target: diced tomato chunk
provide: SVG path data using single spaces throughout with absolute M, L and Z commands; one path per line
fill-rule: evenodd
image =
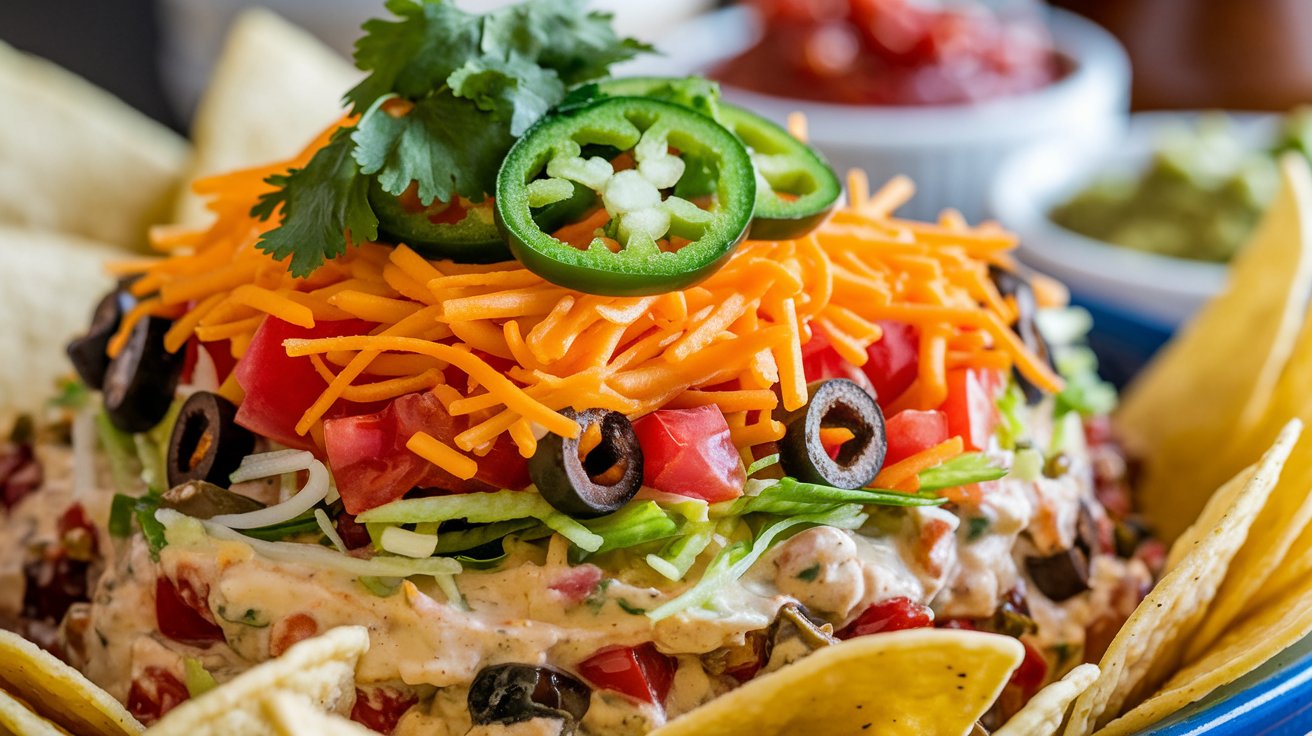
M 919 332 L 914 326 L 900 322 L 882 320 L 877 323 L 883 331 L 881 338 L 867 348 L 868 360 L 863 370 L 876 392 L 875 397 L 881 407 L 887 407 L 906 391 L 916 379 L 919 371 Z
M 582 564 L 570 568 L 561 574 L 548 585 L 550 589 L 560 594 L 568 603 L 578 603 L 588 598 L 596 589 L 602 578 L 602 570 L 594 564 Z
M 671 688 L 676 667 L 675 659 L 657 651 L 654 645 L 649 642 L 636 647 L 613 646 L 600 650 L 581 663 L 578 668 L 581 675 L 598 687 L 619 692 L 638 700 L 663 706 Z
M 156 722 L 165 714 L 190 697 L 185 685 L 177 676 L 161 667 L 146 667 L 144 672 L 132 681 L 127 704 L 129 712 L 141 723 L 148 726 Z
M 155 596 L 155 612 L 160 633 L 169 638 L 182 643 L 201 645 L 211 642 L 225 640 L 222 628 L 201 613 L 198 609 L 205 602 L 185 579 L 178 585 L 162 574 L 157 578 Z
M 450 492 L 468 492 L 523 488 L 530 484 L 526 461 L 507 437 L 499 438 L 489 454 L 478 459 L 479 473 L 472 479 L 464 481 L 440 469 L 407 449 L 406 444 L 415 433 L 422 431 L 454 447 L 454 437 L 467 427 L 467 421 L 451 416 L 436 397 L 428 392 L 401 396 L 376 413 L 331 419 L 324 423 L 325 450 L 346 510 L 349 514 L 359 514 L 398 499 L 414 488 L 434 488 Z
M 948 397 L 939 408 L 947 417 L 949 437 L 961 436 L 967 450 L 979 451 L 985 449 L 1000 420 L 997 401 L 1006 385 L 1005 375 L 998 370 L 967 368 L 948 370 Z
M 813 337 L 803 347 L 803 365 L 804 377 L 808 383 L 833 378 L 841 378 L 852 380 L 873 396 L 877 393 L 863 369 L 854 365 L 840 355 L 832 346 L 828 337 L 818 325 L 812 325 Z
M 947 417 L 943 412 L 934 410 L 929 411 L 903 410 L 886 420 L 887 451 L 884 463 L 885 467 L 889 466 L 937 445 L 949 439 L 949 431 Z
M 391 734 L 405 713 L 418 702 L 417 694 L 403 692 L 389 688 L 375 688 L 365 691 L 357 688 L 355 702 L 350 715 L 350 719 L 382 734 Z
M 838 638 L 846 639 L 884 632 L 933 626 L 934 620 L 932 609 L 905 597 L 896 597 L 872 605 L 864 611 L 853 621 L 837 633 Z
M 273 317 L 268 317 L 257 330 L 248 349 L 235 368 L 236 380 L 245 393 L 236 416 L 236 424 L 289 447 L 315 450 L 311 437 L 299 435 L 294 429 L 304 413 L 328 386 L 308 357 L 288 357 L 284 347 L 284 340 L 296 338 L 319 338 L 367 334 L 375 325 L 359 320 L 319 321 L 314 328 L 307 329 L 293 325 Z M 373 411 L 374 407 L 358 405 L 339 400 L 326 416 L 340 416 Z
M 1021 664 L 1012 675 L 1009 685 L 1018 688 L 1021 692 L 1023 700 L 1027 700 L 1035 694 L 1045 683 L 1049 668 L 1048 662 L 1041 653 L 1031 644 L 1022 640 L 1024 646 L 1025 654 Z
M 741 496 L 746 477 L 740 456 L 732 441 L 727 423 L 717 406 L 709 405 L 691 409 L 659 410 L 637 421 L 634 425 L 643 454 L 645 485 L 661 491 L 705 500 L 712 503 L 734 499 Z

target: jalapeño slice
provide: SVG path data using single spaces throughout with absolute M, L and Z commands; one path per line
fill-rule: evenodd
M 399 196 L 388 193 L 375 181 L 370 186 L 369 201 L 379 221 L 380 233 L 389 240 L 405 244 L 426 258 L 445 259 L 474 263 L 488 263 L 508 260 L 510 255 L 494 222 L 490 202 L 480 203 L 468 208 L 459 203 L 434 202 L 425 207 L 410 190 Z
M 635 77 L 609 80 L 599 85 L 604 94 L 644 97 L 666 101 L 688 107 L 713 117 L 737 136 L 749 149 L 758 177 L 757 203 L 750 238 L 763 240 L 780 240 L 800 237 L 819 225 L 835 206 L 842 192 L 841 182 L 820 154 L 775 123 L 743 108 L 719 100 L 718 84 L 699 77 L 680 78 Z
M 498 175 L 495 217 L 512 251 L 524 266 L 553 283 L 589 293 L 620 296 L 656 294 L 691 286 L 717 270 L 746 236 L 756 201 L 756 176 L 747 151 L 734 135 L 707 116 L 670 103 L 642 98 L 610 97 L 565 110 L 536 124 L 510 150 Z M 555 230 L 540 221 L 550 209 L 579 196 L 580 186 L 595 194 L 598 203 Z M 688 167 L 688 160 L 694 160 L 705 170 L 708 188 L 698 205 L 676 194 Z M 562 241 L 564 229 L 584 234 L 581 240 Z

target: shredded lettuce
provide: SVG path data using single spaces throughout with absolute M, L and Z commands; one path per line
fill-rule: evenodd
M 136 449 L 132 436 L 120 430 L 112 424 L 107 414 L 102 410 L 96 414 L 96 424 L 101 445 L 109 462 L 112 477 L 116 490 L 120 493 L 129 493 L 139 488 Z
M 743 540 L 728 545 L 712 560 L 701 580 L 683 593 L 646 614 L 654 621 L 659 621 L 687 609 L 705 606 L 726 586 L 742 577 L 773 545 L 784 533 L 801 525 L 822 525 L 843 528 L 857 528 L 868 518 L 859 505 L 847 504 L 823 513 L 800 515 L 776 521 L 762 528 L 750 542 Z
M 759 459 L 750 464 L 746 470 L 746 474 L 750 477 L 760 471 L 777 464 L 780 462 L 780 456 L 778 452 Z
M 590 531 L 603 539 L 602 545 L 592 552 L 597 554 L 631 547 L 676 536 L 680 530 L 679 524 L 652 500 L 630 504 L 619 511 L 585 524 Z
M 391 523 L 395 524 L 439 522 L 463 518 L 472 523 L 490 523 L 532 518 L 538 520 L 586 552 L 595 552 L 603 545 L 603 538 L 568 516 L 559 512 L 532 489 L 525 491 L 505 491 L 463 494 L 416 499 L 403 499 L 368 511 L 358 516 L 357 520 L 362 523 Z
M 260 556 L 274 561 L 333 570 L 358 577 L 387 578 L 404 578 L 418 575 L 433 577 L 458 574 L 462 568 L 457 561 L 444 557 L 416 559 L 388 556 L 378 556 L 367 559 L 342 554 L 320 545 L 258 540 L 222 526 L 194 519 L 169 509 L 160 509 L 155 512 L 155 519 L 162 525 L 169 544 L 191 544 L 203 541 L 206 537 L 222 541 L 244 544 Z
M 1055 416 L 1059 418 L 1069 413 L 1078 413 L 1082 418 L 1108 414 L 1116 407 L 1117 397 L 1114 387 L 1100 379 L 1097 371 L 1098 363 L 1095 355 L 1087 346 L 1066 347 L 1057 352 L 1056 364 L 1059 372 L 1065 380 L 1066 386 L 1056 397 Z
M 521 519 L 509 521 L 492 523 L 454 531 L 439 531 L 436 554 L 449 554 L 471 550 L 501 539 L 509 535 L 539 526 L 540 522 L 533 519 Z
M 812 514 L 824 512 L 842 504 L 854 504 L 902 507 L 919 506 L 934 506 L 943 504 L 947 500 L 927 493 L 907 493 L 869 489 L 850 490 L 803 482 L 790 478 L 785 478 L 760 491 L 758 495 L 741 497 L 724 510 L 725 515 L 739 516 L 751 513 L 765 513 L 779 515 Z
M 682 580 L 714 538 L 716 524 L 711 522 L 701 522 L 687 524 L 682 535 L 668 542 L 659 554 L 648 554 L 645 559 L 649 566 L 663 576 L 673 581 Z
M 1014 449 L 1021 440 L 1027 439 L 1026 426 L 1022 418 L 1022 411 L 1026 406 L 1026 400 L 1023 392 L 1013 379 L 996 403 L 999 413 L 1000 420 L 996 429 L 996 435 L 1002 448 L 1007 449 Z
M 213 676 L 204 666 L 200 660 L 192 657 L 186 657 L 184 661 L 184 676 L 186 688 L 191 698 L 196 698 L 218 687 L 218 683 Z
M 993 459 L 982 453 L 973 452 L 960 455 L 944 463 L 921 472 L 919 476 L 922 493 L 995 480 L 1005 477 L 1009 469 L 995 464 Z

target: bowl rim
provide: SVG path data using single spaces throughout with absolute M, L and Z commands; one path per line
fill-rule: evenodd
M 1057 8 L 1044 10 L 1057 52 L 1071 62 L 1071 69 L 1057 81 L 1034 91 L 971 103 L 924 106 L 870 106 L 829 103 L 766 94 L 721 82 L 726 97 L 756 109 L 786 113 L 797 109 L 807 114 L 811 138 L 820 143 L 907 148 L 944 147 L 976 147 L 1033 135 L 1037 131 L 1067 126 L 1069 122 L 1087 116 L 1090 105 L 1127 107 L 1130 76 L 1129 58 L 1119 42 L 1102 27 L 1076 14 Z M 744 7 L 731 7 L 699 17 L 658 45 L 667 55 L 662 64 L 643 64 L 643 71 L 679 71 L 671 59 L 690 58 L 684 71 L 706 74 L 717 64 L 746 49 L 759 34 L 759 20 L 754 11 Z M 706 53 L 702 42 L 714 38 L 715 54 Z

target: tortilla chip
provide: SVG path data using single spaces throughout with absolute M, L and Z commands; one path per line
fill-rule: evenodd
M 44 719 L 32 711 L 26 704 L 0 689 L 0 734 L 7 736 L 68 736 L 68 732 Z
M 1312 633 L 1312 578 L 1304 578 L 1296 588 L 1286 591 L 1275 600 L 1255 611 L 1252 616 L 1235 626 L 1199 659 L 1175 674 L 1158 693 L 1098 732 L 1098 736 L 1119 736 L 1131 734 L 1255 670 L 1276 655 Z
M 81 673 L 16 634 L 0 630 L 0 689 L 21 700 L 33 711 L 52 721 L 70 733 L 80 736 L 131 736 L 141 733 L 143 728 L 118 701 L 85 678 Z
M 1205 535 L 1200 536 L 1174 568 L 1167 572 L 1131 615 L 1101 659 L 1099 679 L 1076 701 L 1065 736 L 1086 736 L 1113 719 L 1127 704 L 1136 704 L 1176 670 L 1182 658 L 1184 645 L 1198 628 L 1228 568 L 1279 478 L 1280 472 L 1303 428 L 1297 419 L 1289 424 L 1251 472 L 1251 477 L 1231 496 L 1216 495 L 1216 504 L 1224 503 L 1225 512 Z M 1211 516 L 1211 508 L 1203 516 Z
M 883 736 L 961 736 L 970 732 L 976 720 L 989 708 L 1023 658 L 1023 646 L 1013 638 L 977 632 L 942 629 L 914 629 L 858 638 L 818 651 L 793 664 L 753 680 L 652 732 L 652 736 L 781 736 L 785 734 L 879 734 Z
M 1059 731 L 1070 706 L 1080 694 L 1087 690 L 1098 677 L 1099 668 L 1092 664 L 1083 664 L 1073 669 L 1060 680 L 1050 684 L 1041 690 L 1001 728 L 994 732 L 993 736 L 1051 736 Z
M 298 643 L 277 659 L 266 662 L 197 698 L 185 702 L 166 714 L 149 732 L 154 736 L 271 736 L 277 733 L 265 717 L 263 699 L 274 692 L 293 693 L 308 699 L 323 710 L 331 710 L 353 702 L 356 664 L 369 645 L 368 630 L 360 626 L 336 628 L 320 636 Z
M 233 25 L 194 120 L 192 135 L 197 149 L 189 167 L 190 179 L 288 159 L 303 149 L 306 143 L 343 114 L 342 95 L 363 76 L 349 62 L 305 31 L 264 8 L 252 8 L 242 12 Z M 205 210 L 203 199 L 184 186 L 174 209 L 175 222 L 197 227 L 209 223 L 213 216 Z
M 181 180 L 189 146 L 181 137 L 83 79 L 51 63 L 0 43 L 0 118 L 6 121 L 0 132 L 0 224 L 61 231 L 134 249 L 144 245 L 147 227 L 167 214 Z
M 320 710 L 310 701 L 303 697 L 283 692 L 276 692 L 266 699 L 264 705 L 265 712 L 277 736 L 374 736 L 374 732 L 352 721 Z
M 105 261 L 122 257 L 122 253 L 107 246 L 68 235 L 0 226 L 0 261 L 7 265 L 0 275 L 0 357 L 0 413 L 38 410 L 53 393 L 56 379 L 72 372 L 64 347 L 68 339 L 87 330 L 96 302 L 113 286 L 113 280 L 103 272 Z
M 1278 380 L 1293 351 L 1312 286 L 1312 174 L 1302 156 L 1291 155 L 1281 159 L 1282 187 L 1256 232 L 1232 264 L 1226 291 L 1208 303 L 1126 391 L 1116 419 L 1130 452 L 1145 460 L 1140 506 L 1165 541 L 1173 541 L 1196 516 L 1210 492 L 1246 464 L 1258 445 L 1244 440 L 1269 412 Z

